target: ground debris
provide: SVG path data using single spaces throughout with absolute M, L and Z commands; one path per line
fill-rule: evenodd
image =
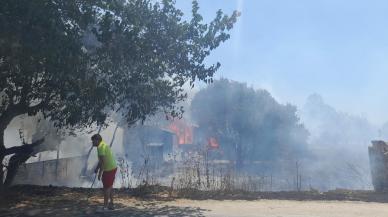
M 117 216 L 121 216 L 122 213 L 130 213 L 134 216 L 154 216 L 156 214 L 161 215 L 167 213 L 179 213 L 175 216 L 183 215 L 188 216 L 186 212 L 194 213 L 198 214 L 193 216 L 201 216 L 198 213 L 205 212 L 202 210 L 199 211 L 194 209 L 184 210 L 178 207 L 159 207 L 158 204 L 162 202 L 165 203 L 188 199 L 193 201 L 212 200 L 216 201 L 231 200 L 238 200 L 255 201 L 259 200 L 310 201 L 362 201 L 371 202 L 388 203 L 388 195 L 382 192 L 366 191 L 360 191 L 341 189 L 325 192 L 319 192 L 315 190 L 309 191 L 260 192 L 232 191 L 201 191 L 194 189 L 183 189 L 172 191 L 169 187 L 159 186 L 143 186 L 133 189 L 115 189 L 118 209 Z M 0 197 L 0 216 L 18 217 L 22 213 L 27 216 L 100 216 L 94 212 L 102 203 L 102 189 L 74 188 L 63 187 L 22 185 L 20 186 L 14 186 L 2 193 Z M 150 212 L 154 215 L 148 215 Z

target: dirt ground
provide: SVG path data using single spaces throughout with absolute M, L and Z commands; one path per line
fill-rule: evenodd
M 203 201 L 181 200 L 171 202 L 171 205 L 175 205 L 181 207 L 187 207 L 200 209 L 198 216 L 221 217 L 229 216 L 230 217 L 388 217 L 388 204 L 362 202 L 348 201 L 301 201 L 279 200 L 257 200 L 253 201 L 233 200 L 221 201 L 207 200 Z
M 295 192 L 291 193 L 281 192 L 256 195 L 256 199 L 251 196 L 242 200 L 229 198 L 233 193 L 223 195 L 224 199 L 187 199 L 161 191 L 156 194 L 142 192 L 141 196 L 135 191 L 118 191 L 116 195 L 116 210 L 103 213 L 96 212 L 97 207 L 102 204 L 101 190 L 96 189 L 92 190 L 82 189 L 26 186 L 12 189 L 0 195 L 0 216 L 14 217 L 23 216 L 70 216 L 74 217 L 89 216 L 138 216 L 143 217 L 160 216 L 217 217 L 235 216 L 248 217 L 254 216 L 261 217 L 388 217 L 388 206 L 386 193 L 378 194 L 371 192 L 336 192 L 335 197 L 330 193 Z

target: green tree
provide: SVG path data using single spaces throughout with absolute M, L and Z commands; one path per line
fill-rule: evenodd
M 214 82 L 206 88 L 199 91 L 192 100 L 191 109 L 192 118 L 195 120 L 205 135 L 216 137 L 225 153 L 226 158 L 236 161 L 236 166 L 239 170 L 243 165 L 243 160 L 271 160 L 295 158 L 305 153 L 308 133 L 300 122 L 296 114 L 296 107 L 289 105 L 281 105 L 265 90 L 255 90 L 242 83 L 222 79 Z
M 53 0 L 3 0 L 0 5 L 0 163 L 8 155 L 13 155 L 13 160 L 8 168 L 15 168 L 32 154 L 35 146 L 41 144 L 42 140 L 16 147 L 6 147 L 4 143 L 4 131 L 13 119 L 22 114 L 35 115 L 39 112 L 43 114 L 44 118 L 54 123 L 57 128 L 81 129 L 95 124 L 100 125 L 104 124 L 109 113 L 113 111 L 122 113 L 129 125 L 150 115 L 160 110 L 175 116 L 179 115 L 182 111 L 174 104 L 186 97 L 181 86 L 188 82 L 193 85 L 196 80 L 210 82 L 213 75 L 221 65 L 218 63 L 208 66 L 204 64 L 205 58 L 223 42 L 229 38 L 228 32 L 233 26 L 239 14 L 235 12 L 230 16 L 224 15 L 221 11 L 217 12 L 215 19 L 208 24 L 203 23 L 197 2 L 193 1 L 192 18 L 187 21 L 183 19 L 183 13 L 175 7 L 175 2 L 171 0 L 156 1 L 144 0 L 98 0 L 94 1 L 82 0 L 71 1 Z M 4 183 L 4 168 L 0 172 L 0 186 Z

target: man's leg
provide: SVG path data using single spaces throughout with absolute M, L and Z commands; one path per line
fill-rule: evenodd
M 109 190 L 109 197 L 110 201 L 108 205 L 108 209 L 113 210 L 114 209 L 113 198 L 113 187 L 110 187 Z
M 113 204 L 113 187 L 111 187 L 110 190 L 110 204 L 114 205 Z
M 110 194 L 109 188 L 104 188 L 104 207 L 107 208 L 108 206 L 109 193 Z
M 115 174 L 117 169 L 114 169 L 111 174 L 112 176 L 111 175 L 111 180 L 110 185 L 111 183 L 110 192 L 110 200 L 109 207 L 107 208 L 111 209 L 114 209 L 113 196 L 113 190 L 114 192 L 113 186 L 115 178 Z

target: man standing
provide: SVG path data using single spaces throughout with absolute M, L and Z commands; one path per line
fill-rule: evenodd
M 98 157 L 99 161 L 96 170 L 95 168 L 95 173 L 98 173 L 98 180 L 102 180 L 104 192 L 104 205 L 103 210 L 107 209 L 114 210 L 113 201 L 113 185 L 117 168 L 116 162 L 113 154 L 110 148 L 102 139 L 101 135 L 96 134 L 91 137 L 91 139 L 94 147 L 97 147 Z M 110 199 L 109 205 L 108 203 L 108 199 Z

